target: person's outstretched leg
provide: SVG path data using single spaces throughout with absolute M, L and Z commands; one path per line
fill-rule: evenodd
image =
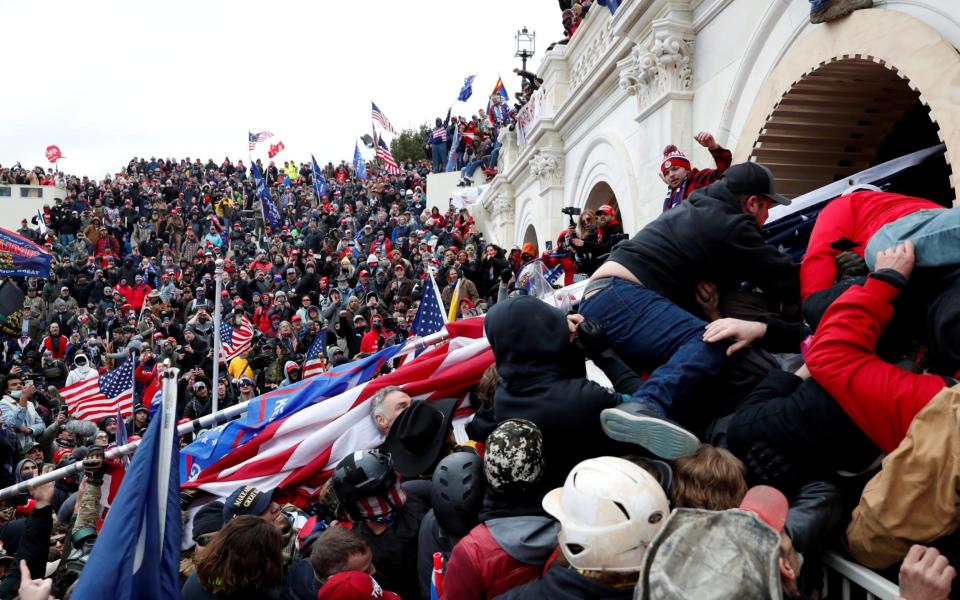
M 581 314 L 602 323 L 613 348 L 624 356 L 645 361 L 662 363 L 651 375 L 647 382 L 619 407 L 604 411 L 601 418 L 605 430 L 613 439 L 637 443 L 666 459 L 693 452 L 700 443 L 696 436 L 668 420 L 675 400 L 689 397 L 704 378 L 719 372 L 724 358 L 724 348 L 707 344 L 702 339 L 705 323 L 658 294 L 642 286 L 621 280 L 616 280 L 581 304 Z

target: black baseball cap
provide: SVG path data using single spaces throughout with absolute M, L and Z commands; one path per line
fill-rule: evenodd
M 775 178 L 769 168 L 762 164 L 754 162 L 746 162 L 733 165 L 723 173 L 723 180 L 728 190 L 735 194 L 754 194 L 763 195 L 780 205 L 787 206 L 791 204 L 790 200 L 778 194 L 774 191 Z
M 223 517 L 224 521 L 228 521 L 235 516 L 244 515 L 253 515 L 258 516 L 263 514 L 269 508 L 272 498 L 273 491 L 263 491 L 255 487 L 249 485 L 245 485 L 236 489 L 227 497 L 223 507 Z

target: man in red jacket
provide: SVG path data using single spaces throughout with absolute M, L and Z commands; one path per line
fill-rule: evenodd
M 132 305 L 137 311 L 140 311 L 147 296 L 153 289 L 145 283 L 142 275 L 136 274 L 133 287 L 127 284 L 122 283 L 116 287 L 126 299 L 128 303 Z
M 496 597 L 515 587 L 534 580 L 541 576 L 544 564 L 556 548 L 559 523 L 542 511 L 541 500 L 544 492 L 541 482 L 544 466 L 542 433 L 535 424 L 525 419 L 508 419 L 496 427 L 487 438 L 484 466 L 487 482 L 483 509 L 480 514 L 481 524 L 475 527 L 455 545 L 448 561 L 444 578 L 443 598 L 447 600 L 483 600 Z
M 886 453 L 893 452 L 904 438 L 914 417 L 931 399 L 945 388 L 955 384 L 952 378 L 933 374 L 915 374 L 884 361 L 876 353 L 877 341 L 894 315 L 894 302 L 906 285 L 915 263 L 915 249 L 911 241 L 877 254 L 876 269 L 863 286 L 853 285 L 830 305 L 819 325 L 811 347 L 806 357 L 807 366 L 814 378 L 841 406 L 875 444 Z M 939 326 L 932 350 L 939 353 L 950 352 L 960 333 L 960 319 L 953 318 Z M 960 369 L 960 364 L 953 364 L 952 370 Z
M 834 199 L 819 213 L 802 262 L 800 271 L 801 297 L 804 301 L 812 294 L 833 287 L 837 275 L 836 258 L 841 251 L 850 250 L 863 258 L 869 240 L 886 225 L 922 210 L 945 210 L 942 206 L 925 199 L 878 191 L 855 191 Z
M 806 358 L 812 376 L 839 404 L 875 444 L 887 454 L 881 469 L 866 485 L 846 532 L 848 549 L 857 560 L 872 568 L 886 568 L 904 558 L 912 544 L 929 543 L 955 532 L 960 522 L 956 483 L 960 477 L 960 387 L 954 377 L 960 377 L 960 287 L 955 286 L 938 296 L 927 315 L 930 351 L 940 359 L 941 372 L 954 376 L 910 373 L 884 361 L 875 354 L 876 342 L 894 314 L 893 303 L 906 284 L 915 264 L 914 245 L 910 241 L 877 254 L 876 269 L 863 286 L 853 285 L 828 308 Z

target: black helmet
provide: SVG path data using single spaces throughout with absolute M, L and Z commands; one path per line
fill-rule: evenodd
M 394 470 L 390 456 L 374 450 L 355 451 L 343 459 L 337 466 L 332 477 L 332 483 L 336 496 L 342 504 L 354 518 L 361 518 L 356 508 L 356 502 L 361 499 L 373 496 L 385 496 L 397 481 L 397 476 Z
M 479 523 L 479 512 L 483 504 L 485 485 L 483 460 L 472 450 L 464 450 L 448 455 L 438 463 L 432 477 L 431 498 L 435 516 L 442 530 L 454 538 L 462 538 Z

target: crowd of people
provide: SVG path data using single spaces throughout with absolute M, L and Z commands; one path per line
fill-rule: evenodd
M 26 481 L 51 468 L 82 462 L 82 474 L 38 486 L 8 502 L 0 517 L 0 597 L 26 597 L 45 586 L 57 598 L 67 597 L 97 536 L 104 495 L 120 462 L 103 456 L 119 437 L 143 436 L 151 421 L 142 397 L 164 363 L 179 367 L 177 418 L 195 419 L 210 413 L 212 385 L 223 408 L 300 380 L 309 349 L 322 334 L 324 370 L 408 339 L 421 301 L 436 282 L 445 309 L 462 316 L 481 315 L 495 361 L 470 395 L 474 415 L 459 443 L 452 422 L 457 402 L 414 400 L 399 387 L 384 387 L 372 398 L 370 418 L 386 437 L 379 448 L 361 448 L 341 460 L 310 506 L 279 505 L 272 490 L 243 485 L 223 499 L 184 494 L 183 598 L 430 598 L 432 585 L 441 598 L 818 598 L 822 591 L 824 553 L 838 549 L 875 570 L 899 569 L 901 598 L 949 598 L 955 577 L 960 428 L 960 260 L 956 255 L 959 212 L 922 199 L 864 186 L 832 200 L 819 213 L 803 260 L 798 266 L 761 235 L 772 206 L 791 203 L 776 192 L 772 172 L 758 163 L 731 164 L 730 155 L 705 131 L 695 138 L 715 159 L 714 169 L 696 169 L 677 146 L 666 147 L 659 172 L 667 188 L 662 215 L 629 237 L 613 202 L 576 214 L 548 250 L 529 244 L 508 251 L 486 241 L 467 212 L 425 204 L 426 176 L 438 159 L 402 165 L 401 174 L 358 179 L 346 163 L 324 168 L 329 194 L 318 196 L 309 164 L 261 165 L 282 217 L 279 229 L 265 223 L 248 167 L 241 161 L 137 159 L 102 181 L 13 168 L 0 175 L 64 186 L 67 197 L 42 210 L 43 234 L 26 220 L 19 232 L 55 254 L 48 280 L 23 280 L 24 303 L 19 335 L 4 342 L 0 486 Z M 133 362 L 137 404 L 125 423 L 111 416 L 92 424 L 66 411 L 59 390 L 124 365 Z M 214 382 L 212 341 L 216 264 L 223 260 L 222 319 L 255 330 L 251 350 L 227 362 Z M 529 279 L 562 270 L 557 286 L 588 280 L 577 307 L 564 312 L 530 294 Z M 604 373 L 603 384 L 587 377 L 587 360 Z M 456 134 L 474 133 L 470 122 L 457 119 Z

